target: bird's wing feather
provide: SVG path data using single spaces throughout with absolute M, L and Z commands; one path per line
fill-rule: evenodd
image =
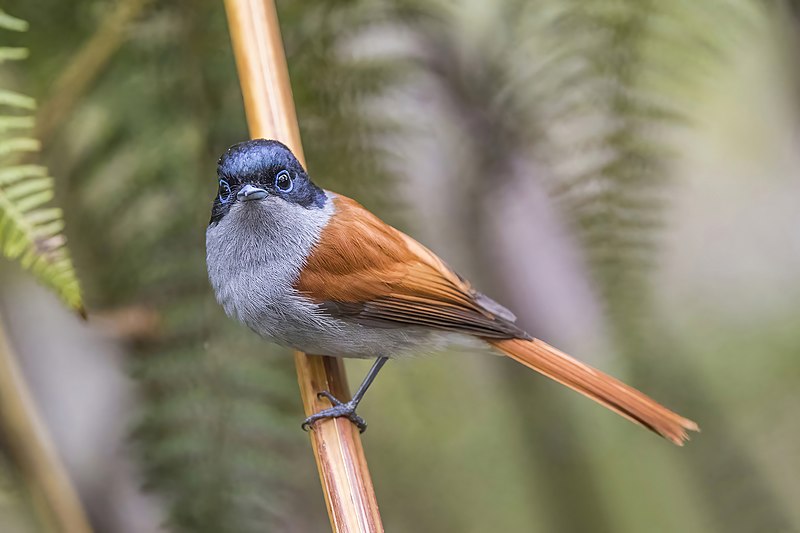
M 381 327 L 416 325 L 462 332 L 488 338 L 505 338 L 528 337 L 525 333 L 513 324 L 513 314 L 474 289 L 432 252 L 414 240 L 383 222 L 354 201 L 337 195 L 333 200 L 336 211 L 321 235 L 320 241 L 309 256 L 300 277 L 295 284 L 295 289 L 311 298 L 331 315 Z

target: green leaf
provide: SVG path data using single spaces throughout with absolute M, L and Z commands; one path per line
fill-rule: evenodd
M 9 15 L 0 9 L 0 28 L 9 30 L 22 32 L 27 31 L 28 27 L 28 23 L 25 21 Z
M 2 114 L 0 118 L 0 249 L 7 258 L 16 259 L 45 285 L 51 288 L 67 305 L 83 313 L 81 293 L 62 231 L 64 226 L 60 210 L 46 205 L 54 196 L 53 181 L 42 166 L 18 163 L 21 154 L 39 151 L 40 141 L 23 135 L 33 129 L 33 117 L 28 115 Z M 4 106 L 4 114 L 20 110 L 31 111 L 36 109 L 36 101 L 29 96 L 5 89 L 0 89 L 0 105 Z M 0 11 L 0 28 L 24 32 L 28 26 L 26 22 Z M 0 61 L 27 58 L 27 51 L 19 48 L 0 48 Z
M 29 55 L 27 48 L 11 47 L 0 47 L 0 63 L 7 61 L 16 61 L 20 60 L 27 59 Z
M 10 90 L 0 89 L 0 105 L 5 105 L 7 106 L 31 110 L 36 109 L 36 100 L 30 97 Z

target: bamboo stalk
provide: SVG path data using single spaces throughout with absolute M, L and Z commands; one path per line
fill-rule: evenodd
M 56 532 L 91 533 L 91 529 L 80 502 L 56 453 L 46 429 L 39 417 L 29 391 L 18 367 L 13 353 L 0 322 L 0 428 L 8 442 L 10 451 L 24 476 L 34 503 L 48 530 Z
M 251 137 L 276 139 L 288 145 L 301 162 L 305 164 L 274 0 L 225 0 L 225 4 Z M 332 529 L 337 532 L 382 532 L 383 528 L 371 479 L 369 473 L 358 430 L 349 420 L 333 419 L 318 422 L 309 433 L 318 468 Z M 307 416 L 330 406 L 316 397 L 318 391 L 328 390 L 341 399 L 350 398 L 342 359 L 307 355 L 297 351 L 295 358 L 301 394 Z

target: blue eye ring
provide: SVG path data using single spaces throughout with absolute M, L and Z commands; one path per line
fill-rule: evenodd
M 219 199 L 222 204 L 226 204 L 230 201 L 232 194 L 231 188 L 228 182 L 223 179 L 219 179 Z
M 275 178 L 275 188 L 279 191 L 283 193 L 288 193 L 292 191 L 294 183 L 290 174 L 287 170 L 282 170 L 278 172 Z

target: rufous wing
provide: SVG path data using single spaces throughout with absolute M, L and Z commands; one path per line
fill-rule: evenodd
M 308 258 L 301 275 L 294 288 L 315 301 L 330 314 L 362 323 L 387 327 L 407 325 L 416 325 L 461 332 L 488 338 L 527 337 L 525 333 L 513 324 L 513 314 L 475 290 L 434 254 L 416 241 L 386 224 L 353 200 L 340 196 L 334 197 L 335 214 L 323 231 L 319 242 Z

